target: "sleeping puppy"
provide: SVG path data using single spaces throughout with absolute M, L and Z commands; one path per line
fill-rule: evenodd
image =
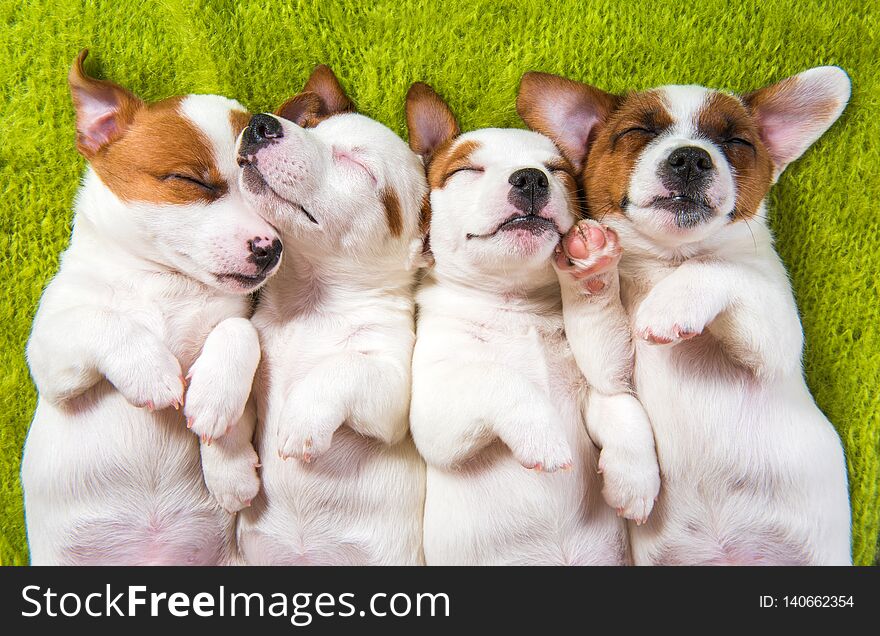
M 448 105 L 426 84 L 414 84 L 407 97 L 407 116 L 412 147 L 427 160 L 430 188 L 430 247 L 435 263 L 417 292 L 419 316 L 413 367 L 411 426 L 415 442 L 428 464 L 425 510 L 425 555 L 427 564 L 544 564 L 615 565 L 627 562 L 626 529 L 618 514 L 644 521 L 659 490 L 659 475 L 649 423 L 638 401 L 611 375 L 626 374 L 631 358 L 628 329 L 604 330 L 596 336 L 606 343 L 587 354 L 607 362 L 607 369 L 591 361 L 585 368 L 595 371 L 596 385 L 587 384 L 564 334 L 561 285 L 570 304 L 590 303 L 590 309 L 576 312 L 583 328 L 625 322 L 622 305 L 596 287 L 596 277 L 614 274 L 619 253 L 614 236 L 592 221 L 568 235 L 558 260 L 562 268 L 557 275 L 552 264 L 562 235 L 574 227 L 576 190 L 572 169 L 550 140 L 532 132 L 510 129 L 485 129 L 461 134 Z M 590 301 L 593 292 L 605 300 Z
M 615 229 L 625 250 L 620 265 L 621 293 L 636 339 L 635 385 L 654 427 L 663 480 L 662 495 L 648 525 L 630 532 L 636 564 L 850 564 L 850 519 L 845 463 L 837 433 L 815 404 L 804 381 L 801 363 L 803 335 L 789 282 L 767 226 L 766 195 L 783 170 L 824 133 L 843 111 L 850 94 L 849 79 L 840 68 L 821 66 L 741 97 L 696 86 L 668 86 L 618 97 L 583 84 L 538 72 L 523 76 L 517 107 L 529 126 L 554 138 L 581 172 L 590 214 Z M 594 334 L 577 331 L 568 337 L 593 342 Z
M 247 208 L 239 193 L 234 141 L 249 117 L 238 103 L 219 96 L 189 95 L 147 104 L 114 83 L 91 78 L 83 71 L 84 50 L 75 62 L 68 78 L 76 111 L 77 147 L 90 164 L 77 197 L 72 238 L 59 270 L 42 297 L 26 352 L 40 398 L 24 450 L 22 477 L 31 561 L 35 564 L 220 564 L 234 557 L 233 514 L 255 495 L 259 486 L 254 449 L 235 443 L 236 454 L 227 454 L 225 438 L 207 446 L 232 426 L 231 440 L 242 432 L 249 439 L 253 415 L 245 409 L 259 355 L 258 335 L 249 321 L 249 294 L 258 288 L 278 267 L 282 247 L 274 228 Z M 198 438 L 186 430 L 184 413 L 193 431 L 203 439 L 204 480 Z
M 239 161 L 244 167 L 242 182 L 248 200 L 280 229 L 285 244 L 296 252 L 264 290 L 254 318 L 265 351 L 254 390 L 258 411 L 257 445 L 262 459 L 263 490 L 251 509 L 240 517 L 238 533 L 242 553 L 249 564 L 405 565 L 422 563 L 421 546 L 424 466 L 408 434 L 411 353 L 414 341 L 413 277 L 421 261 L 420 208 L 427 189 L 421 163 L 400 138 L 384 126 L 356 112 L 329 67 L 318 66 L 301 93 L 284 104 L 275 115 L 255 115 L 239 141 Z

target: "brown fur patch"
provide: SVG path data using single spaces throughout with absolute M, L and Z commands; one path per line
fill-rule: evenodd
M 68 75 L 68 81 L 72 99 L 77 115 L 77 134 L 76 143 L 78 151 L 89 160 L 108 144 L 120 138 L 128 128 L 138 111 L 144 107 L 144 102 L 129 91 L 114 82 L 94 78 L 85 73 L 84 62 L 88 55 L 88 49 L 83 49 L 76 57 Z M 98 127 L 87 113 L 88 109 L 83 105 L 96 101 L 115 106 L 114 112 L 107 115 L 107 121 Z
M 318 95 L 321 101 L 321 107 L 317 114 L 319 118 L 324 119 L 333 115 L 345 112 L 355 112 L 356 108 L 354 103 L 346 94 L 335 74 L 328 66 L 322 64 L 316 66 L 303 88 L 303 93 L 310 92 Z
M 385 187 L 381 193 L 381 198 L 385 209 L 386 217 L 392 235 L 396 237 L 400 236 L 403 230 L 403 218 L 399 199 L 394 189 L 390 187 Z
M 304 128 L 309 128 L 314 127 L 326 118 L 318 115 L 322 107 L 321 99 L 314 93 L 308 92 L 303 92 L 292 97 L 283 103 L 275 112 L 275 114 L 291 121 Z
M 419 230 L 421 235 L 427 235 L 430 228 L 431 214 L 430 191 L 423 196 L 421 204 L 419 222 Z
M 586 84 L 551 74 L 536 72 L 526 72 L 521 79 L 516 102 L 517 112 L 530 129 L 537 131 L 549 137 L 573 165 L 583 166 L 584 158 L 597 133 L 597 127 L 593 126 L 589 134 L 577 135 L 560 134 L 558 116 L 553 112 L 561 108 L 566 110 L 565 117 L 582 116 L 600 123 L 619 103 L 619 97 Z M 582 111 L 576 106 L 590 104 L 589 112 Z
M 234 137 L 237 137 L 248 125 L 251 118 L 251 114 L 245 111 L 231 110 L 229 114 L 230 123 L 232 127 Z
M 562 181 L 563 185 L 566 189 L 570 207 L 574 208 L 577 217 L 582 217 L 579 202 L 579 189 L 576 176 L 576 171 L 573 165 L 567 159 L 561 158 L 548 162 L 545 166 L 552 174 Z
M 429 185 L 432 190 L 442 188 L 452 172 L 470 165 L 470 157 L 480 146 L 479 142 L 472 140 L 467 140 L 456 144 L 454 138 L 436 150 L 427 169 Z
M 633 169 L 646 145 L 653 139 L 653 135 L 639 129 L 652 130 L 659 133 L 672 124 L 672 119 L 663 104 L 660 94 L 654 90 L 625 95 L 617 109 L 609 114 L 605 124 L 598 128 L 582 172 L 588 215 L 599 220 L 606 215 L 622 214 L 621 204 L 625 198 Z
M 144 104 L 134 115 L 124 135 L 116 141 L 102 148 L 90 158 L 90 163 L 104 184 L 118 197 L 124 201 L 141 201 L 162 204 L 187 204 L 213 201 L 225 194 L 228 186 L 217 168 L 210 140 L 179 112 L 182 97 L 174 97 L 152 104 Z M 186 177 L 208 184 L 206 189 Z
M 755 215 L 761 202 L 766 196 L 772 184 L 773 163 L 755 122 L 742 103 L 737 98 L 721 93 L 713 93 L 701 110 L 698 119 L 699 131 L 722 149 L 733 170 L 737 193 L 733 220 L 748 219 Z M 733 139 L 742 139 L 753 146 L 729 142 Z
M 416 154 L 420 155 L 427 164 L 440 149 L 460 134 L 460 129 L 450 108 L 440 96 L 428 84 L 417 82 L 409 87 L 406 98 L 406 114 L 409 143 L 410 147 Z

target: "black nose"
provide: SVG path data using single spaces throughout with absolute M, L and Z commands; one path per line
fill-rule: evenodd
M 281 122 L 273 116 L 265 114 L 258 114 L 253 116 L 243 134 L 240 152 L 243 154 L 254 151 L 276 139 L 283 138 L 283 128 Z
M 254 263 L 258 268 L 260 273 L 266 272 L 275 266 L 279 262 L 283 247 L 281 241 L 277 239 L 272 240 L 264 237 L 256 237 L 248 241 L 248 245 L 251 255 L 248 260 Z
M 529 213 L 534 213 L 544 207 L 549 197 L 549 183 L 546 175 L 543 171 L 533 168 L 526 168 L 518 170 L 511 174 L 508 180 L 512 187 L 508 196 L 508 201 L 521 211 Z
M 687 182 L 691 180 L 703 177 L 713 169 L 713 164 L 710 155 L 704 149 L 692 146 L 687 146 L 683 147 L 679 147 L 670 154 L 667 160 L 667 164 L 673 173 Z

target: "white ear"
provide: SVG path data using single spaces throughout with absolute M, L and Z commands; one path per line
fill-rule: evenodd
M 602 122 L 615 107 L 618 100 L 616 96 L 589 85 L 546 73 L 528 72 L 521 79 L 516 102 L 517 112 L 529 128 L 545 135 L 554 141 L 568 161 L 580 172 L 586 159 L 591 134 L 596 124 Z
M 848 75 L 840 67 L 825 66 L 811 69 L 746 95 L 743 99 L 757 121 L 762 139 L 767 147 L 774 166 L 774 180 L 781 174 L 788 164 L 800 157 L 841 115 L 850 97 L 851 87 Z

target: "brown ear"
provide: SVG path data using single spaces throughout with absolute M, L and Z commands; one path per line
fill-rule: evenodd
M 319 116 L 322 106 L 322 101 L 315 93 L 309 92 L 303 92 L 289 99 L 276 110 L 275 114 L 291 121 L 302 127 L 308 127 L 316 125 L 320 118 Z
M 840 67 L 826 66 L 811 69 L 746 95 L 742 98 L 758 122 L 761 137 L 768 149 L 774 165 L 774 180 L 781 174 L 788 164 L 800 157 L 840 116 L 850 98 L 851 86 L 848 75 Z
M 550 137 L 579 173 L 582 168 L 587 155 L 591 134 L 595 126 L 605 120 L 617 105 L 619 97 L 589 85 L 546 73 L 528 72 L 521 79 L 516 105 L 517 112 L 529 128 Z
M 355 112 L 356 108 L 354 104 L 345 93 L 335 74 L 328 66 L 321 64 L 314 69 L 303 89 L 303 93 L 310 92 L 318 96 L 321 106 L 316 116 L 323 118 L 336 114 L 346 112 Z
M 86 158 L 92 158 L 102 149 L 122 136 L 138 110 L 143 106 L 143 102 L 126 89 L 112 82 L 93 78 L 85 72 L 84 63 L 89 51 L 83 48 L 73 63 L 68 78 L 72 99 L 76 112 L 77 148 Z
M 426 165 L 439 147 L 460 134 L 460 129 L 450 108 L 436 92 L 428 85 L 418 81 L 410 87 L 406 97 L 406 114 L 409 137 L 409 144 L 412 150 L 423 157 Z

